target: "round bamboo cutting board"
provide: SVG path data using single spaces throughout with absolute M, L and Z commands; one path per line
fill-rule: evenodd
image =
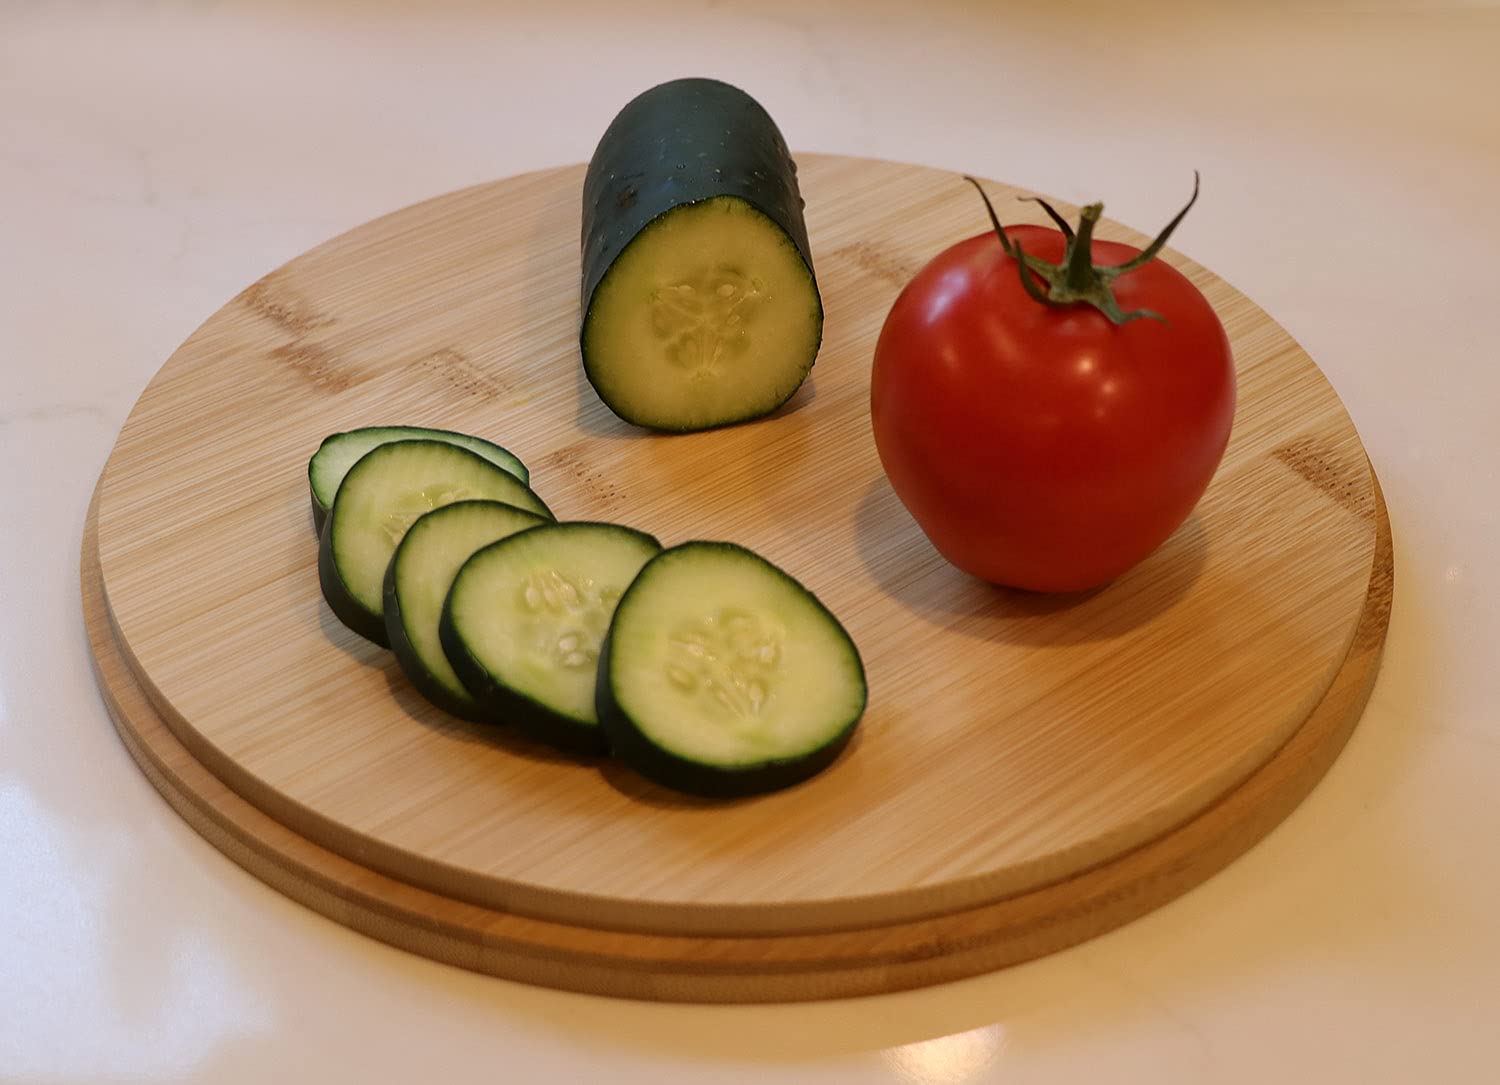
M 355 928 L 438 959 L 533 982 L 638 997 L 737 1000 L 831 997 L 935 982 L 1042 954 L 1122 923 L 1206 878 L 1279 822 L 1330 764 L 1357 718 L 1375 671 L 1390 601 L 1389 534 L 1377 487 L 1352 424 L 1317 367 L 1268 316 L 1202 268 L 1168 253 L 1213 301 L 1235 347 L 1240 403 L 1226 461 L 1192 519 L 1149 560 L 1113 585 L 1082 597 L 1038 597 L 998 590 L 958 574 L 933 551 L 884 482 L 868 427 L 868 369 L 876 334 L 895 293 L 928 256 L 985 226 L 972 190 L 947 172 L 857 159 L 806 155 L 801 174 L 827 322 L 815 375 L 782 413 L 758 423 L 693 436 L 651 437 L 616 421 L 581 378 L 576 352 L 580 166 L 526 175 L 444 196 L 358 228 L 272 272 L 216 313 L 171 357 L 134 407 L 102 476 L 84 547 L 84 599 L 102 687 L 127 746 L 168 799 L 205 836 L 272 885 Z M 663 539 L 724 538 L 753 547 L 803 580 L 845 623 L 865 657 L 871 705 L 852 747 L 825 773 L 783 793 L 726 803 L 689 799 L 653 786 L 608 760 L 581 762 L 434 710 L 407 686 L 391 656 L 343 629 L 321 602 L 306 491 L 305 461 L 327 433 L 369 424 L 422 424 L 486 435 L 518 453 L 558 518 L 622 521 Z

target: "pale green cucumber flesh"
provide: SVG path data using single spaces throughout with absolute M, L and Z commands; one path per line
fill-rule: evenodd
M 797 581 L 752 552 L 731 544 L 698 542 L 667 549 L 646 566 L 621 601 L 612 624 L 600 680 L 601 714 L 617 752 L 646 775 L 672 786 L 703 793 L 741 794 L 791 784 L 829 763 L 849 737 L 864 709 L 867 694 L 862 662 L 851 638 L 831 612 Z
M 453 444 L 427 440 L 407 440 L 379 445 L 355 463 L 340 486 L 320 539 L 320 578 L 328 604 L 346 625 L 377 643 L 388 643 L 383 618 L 383 585 L 390 558 L 412 523 L 430 510 L 465 499 L 497 500 L 551 520 L 550 510 L 524 483 L 477 454 Z
M 479 707 L 454 672 L 442 648 L 439 636 L 439 624 L 445 599 L 459 568 L 480 548 L 521 531 L 550 522 L 537 514 L 495 501 L 467 500 L 440 507 L 418 518 L 400 542 L 388 566 L 384 587 L 384 615 L 388 636 L 395 654 L 415 687 L 438 706 L 473 719 Z
M 371 426 L 334 434 L 325 438 L 309 461 L 308 476 L 316 528 L 321 531 L 322 521 L 331 507 L 340 484 L 352 465 L 374 448 L 393 441 L 420 439 L 441 441 L 469 449 L 529 485 L 529 471 L 519 458 L 499 445 L 479 437 L 446 430 L 412 426 Z
M 575 522 L 543 525 L 488 546 L 474 554 L 458 572 L 448 596 L 443 617 L 444 648 L 465 686 L 496 710 L 547 739 L 575 737 L 580 729 L 597 732 L 595 693 L 599 650 L 618 600 L 643 565 L 661 548 L 653 537 L 619 525 Z

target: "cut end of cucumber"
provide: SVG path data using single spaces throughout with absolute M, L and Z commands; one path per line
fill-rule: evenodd
M 743 199 L 723 195 L 672 209 L 645 227 L 620 255 L 590 299 L 580 339 L 587 376 L 605 403 L 628 422 L 662 430 L 691 431 L 743 421 L 770 413 L 791 397 L 811 370 L 822 336 L 822 309 L 814 278 L 793 240 L 767 216 Z

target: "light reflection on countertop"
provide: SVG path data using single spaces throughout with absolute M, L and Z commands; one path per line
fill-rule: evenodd
M 3 1030 L 12 1042 L 0 1042 L 0 1074 L 78 1081 L 109 1079 L 157 1081 L 184 1076 L 227 1042 L 272 1031 L 272 1011 L 236 971 L 215 938 L 188 925 L 175 929 L 161 921 L 170 911 L 114 898 L 124 890 L 138 891 L 143 856 L 122 828 L 79 839 L 72 824 L 43 808 L 19 781 L 0 782 L 0 855 L 5 856 L 6 886 L 0 901 L 0 928 L 6 932 L 6 1010 Z M 37 1047 L 15 1042 L 19 1037 L 67 1037 L 66 1043 Z M 156 889 L 165 898 L 171 886 Z
M 910 1085 L 964 1085 L 984 1079 L 996 1062 L 1004 1046 L 1005 1034 L 1003 1027 L 998 1024 L 889 1048 L 882 1053 L 885 1061 Z

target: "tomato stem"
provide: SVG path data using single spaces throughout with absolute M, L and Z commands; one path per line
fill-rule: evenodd
M 1100 279 L 1093 267 L 1091 250 L 1094 228 L 1103 212 L 1103 204 L 1096 202 L 1083 207 L 1080 212 L 1080 220 L 1075 237 L 1067 243 L 1063 263 L 1063 281 L 1068 291 L 1082 297 L 1094 288 Z
M 987 194 L 978 180 L 968 175 L 964 176 L 979 192 L 1003 251 L 1016 262 L 1023 287 L 1038 302 L 1052 306 L 1087 304 L 1097 309 L 1118 326 L 1142 318 L 1167 322 L 1161 314 L 1145 309 L 1122 311 L 1113 293 L 1112 284 L 1119 277 L 1144 265 L 1157 256 L 1199 196 L 1199 174 L 1195 170 L 1193 192 L 1187 203 L 1147 247 L 1124 264 L 1099 266 L 1093 263 L 1091 250 L 1094 230 L 1103 213 L 1103 204 L 1098 202 L 1082 207 L 1076 232 L 1047 201 L 1039 197 L 1019 197 L 1024 200 L 1038 203 L 1065 237 L 1065 248 L 1062 260 L 1055 264 L 1027 254 L 1005 231 Z
M 1036 300 L 1043 304 L 1052 304 L 1046 292 L 1037 283 L 1035 276 L 1028 274 L 1026 264 L 1028 258 L 1017 240 L 1014 244 L 1014 257 L 1020 267 L 1020 280 L 1024 289 Z
M 1034 196 L 1023 196 L 1017 198 L 1024 202 L 1034 202 L 1040 205 L 1049 218 L 1054 222 L 1067 240 L 1072 241 L 1076 235 L 1071 226 L 1051 204 L 1043 198 Z M 983 197 L 983 189 L 980 193 Z

